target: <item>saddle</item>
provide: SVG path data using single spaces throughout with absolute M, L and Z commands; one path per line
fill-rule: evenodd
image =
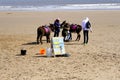
M 77 27 L 77 25 L 76 24 L 72 24 L 70 27 L 71 31 L 76 31 Z
M 50 32 L 50 28 L 48 27 L 43 27 L 45 31 L 45 33 L 49 33 Z

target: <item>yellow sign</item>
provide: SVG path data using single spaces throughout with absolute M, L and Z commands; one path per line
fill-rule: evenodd
M 63 37 L 54 37 L 53 36 L 51 45 L 53 50 L 54 55 L 60 55 L 65 54 L 65 50 L 64 45 Z

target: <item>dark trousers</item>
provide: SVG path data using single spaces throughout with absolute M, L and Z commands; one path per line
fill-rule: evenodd
M 54 33 L 54 37 L 59 37 L 59 32 L 55 31 Z
M 90 32 L 88 30 L 84 30 L 83 32 L 84 38 L 84 43 L 88 43 L 89 37 L 88 33 Z

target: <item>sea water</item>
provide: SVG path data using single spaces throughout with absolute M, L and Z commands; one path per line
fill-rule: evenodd
M 45 11 L 60 10 L 120 10 L 120 0 L 0 0 L 0 11 Z

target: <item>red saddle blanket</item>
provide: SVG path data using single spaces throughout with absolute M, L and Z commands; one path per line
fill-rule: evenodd
M 50 32 L 50 31 L 49 27 L 44 27 L 46 33 Z
M 71 25 L 71 27 L 70 27 L 72 31 L 75 31 L 77 29 L 77 25 Z

